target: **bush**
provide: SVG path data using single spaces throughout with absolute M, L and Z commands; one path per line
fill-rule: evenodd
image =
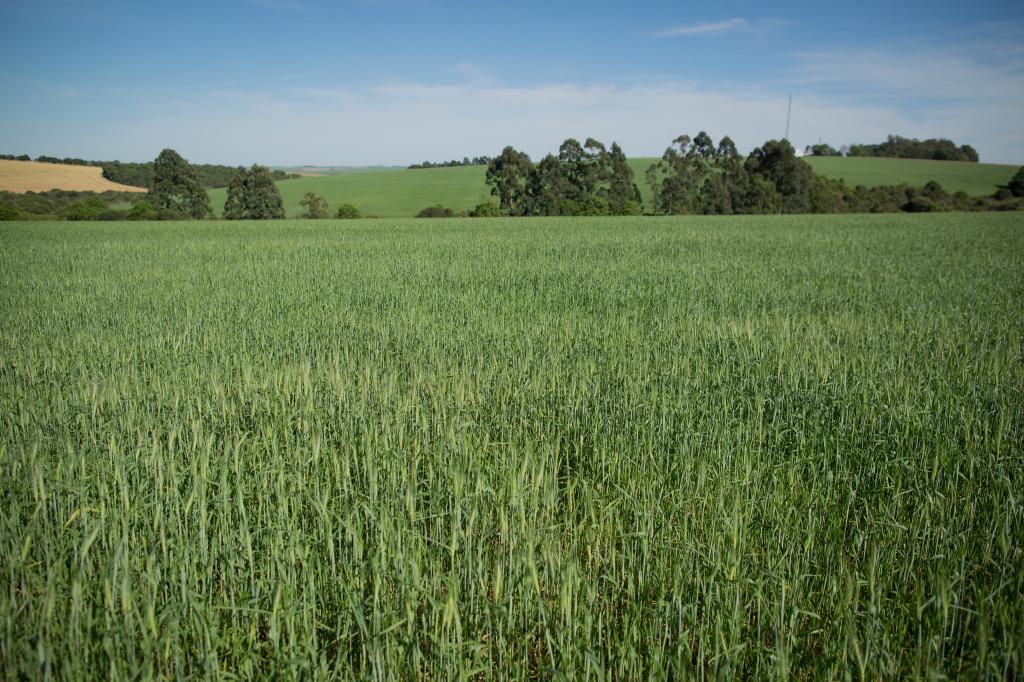
M 931 212 L 941 210 L 930 198 L 922 195 L 915 195 L 903 207 L 906 212 L 917 213 Z
M 71 221 L 85 221 L 98 219 L 99 215 L 106 210 L 107 207 L 103 200 L 95 196 L 89 198 L 82 202 L 78 202 L 70 205 L 65 212 L 65 219 Z
M 156 212 L 156 219 L 163 221 L 179 221 L 190 220 L 191 216 L 187 213 L 183 211 L 168 208 L 166 209 L 162 209 Z
M 489 200 L 479 204 L 469 213 L 470 217 L 501 217 L 502 213 L 500 207 L 496 202 Z
M 328 204 L 326 200 L 312 192 L 307 192 L 300 203 L 305 208 L 300 217 L 308 219 L 323 219 L 328 217 Z
M 336 213 L 336 218 L 341 219 L 358 219 L 363 217 L 358 207 L 350 203 L 344 203 L 339 206 Z
M 642 209 L 641 205 L 637 202 L 633 200 L 628 200 L 623 203 L 616 215 L 629 216 L 634 216 L 641 215 Z
M 153 220 L 157 218 L 157 212 L 147 201 L 141 200 L 133 204 L 127 213 L 124 219 L 137 221 L 144 220 Z
M 17 220 L 19 217 L 19 211 L 8 204 L 0 202 L 0 221 L 6 221 Z
M 428 207 L 419 212 L 416 218 L 449 218 L 454 217 L 454 212 L 450 209 L 439 204 L 434 206 Z

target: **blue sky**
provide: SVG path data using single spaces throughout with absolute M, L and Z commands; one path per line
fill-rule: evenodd
M 941 136 L 974 145 L 986 161 L 1024 164 L 1024 2 L 701 3 L 691 2 L 449 2 L 421 0 L 222 0 L 166 2 L 0 0 L 1 53 L 0 152 L 147 161 L 168 145 L 195 162 L 352 165 L 395 164 L 497 153 L 508 143 L 539 157 L 569 136 L 619 142 L 630 156 L 658 156 L 676 135 L 706 130 L 714 137 L 730 134 L 743 151 L 784 133 L 787 97 L 794 96 L 791 138 L 795 145 L 880 141 L 888 132 L 919 137 Z

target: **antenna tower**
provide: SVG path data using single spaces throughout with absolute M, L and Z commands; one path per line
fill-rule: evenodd
M 789 96 L 789 101 L 787 111 L 787 117 L 785 133 L 784 139 L 788 141 L 789 140 L 790 130 L 791 113 L 792 107 L 792 93 Z

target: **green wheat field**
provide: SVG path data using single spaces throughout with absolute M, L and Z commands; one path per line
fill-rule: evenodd
M 1024 660 L 1024 217 L 1020 214 L 923 215 L 145 223 L 4 223 L 0 230 L 0 660 L 4 679 L 770 679 L 1022 678 Z

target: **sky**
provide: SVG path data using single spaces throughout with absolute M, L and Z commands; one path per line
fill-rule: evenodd
M 569 137 L 617 141 L 629 156 L 659 156 L 675 137 L 705 130 L 716 139 L 729 134 L 742 152 L 785 134 L 788 99 L 792 96 L 790 139 L 797 148 L 823 141 L 833 145 L 881 141 L 889 134 L 948 138 L 975 146 L 983 161 L 1024 164 L 1024 2 L 863 1 L 857 2 L 624 2 L 381 0 L 222 0 L 159 2 L 108 0 L 0 0 L 0 153 L 145 162 L 169 146 L 196 163 L 291 165 L 393 165 L 495 154 L 510 144 L 538 159 Z

